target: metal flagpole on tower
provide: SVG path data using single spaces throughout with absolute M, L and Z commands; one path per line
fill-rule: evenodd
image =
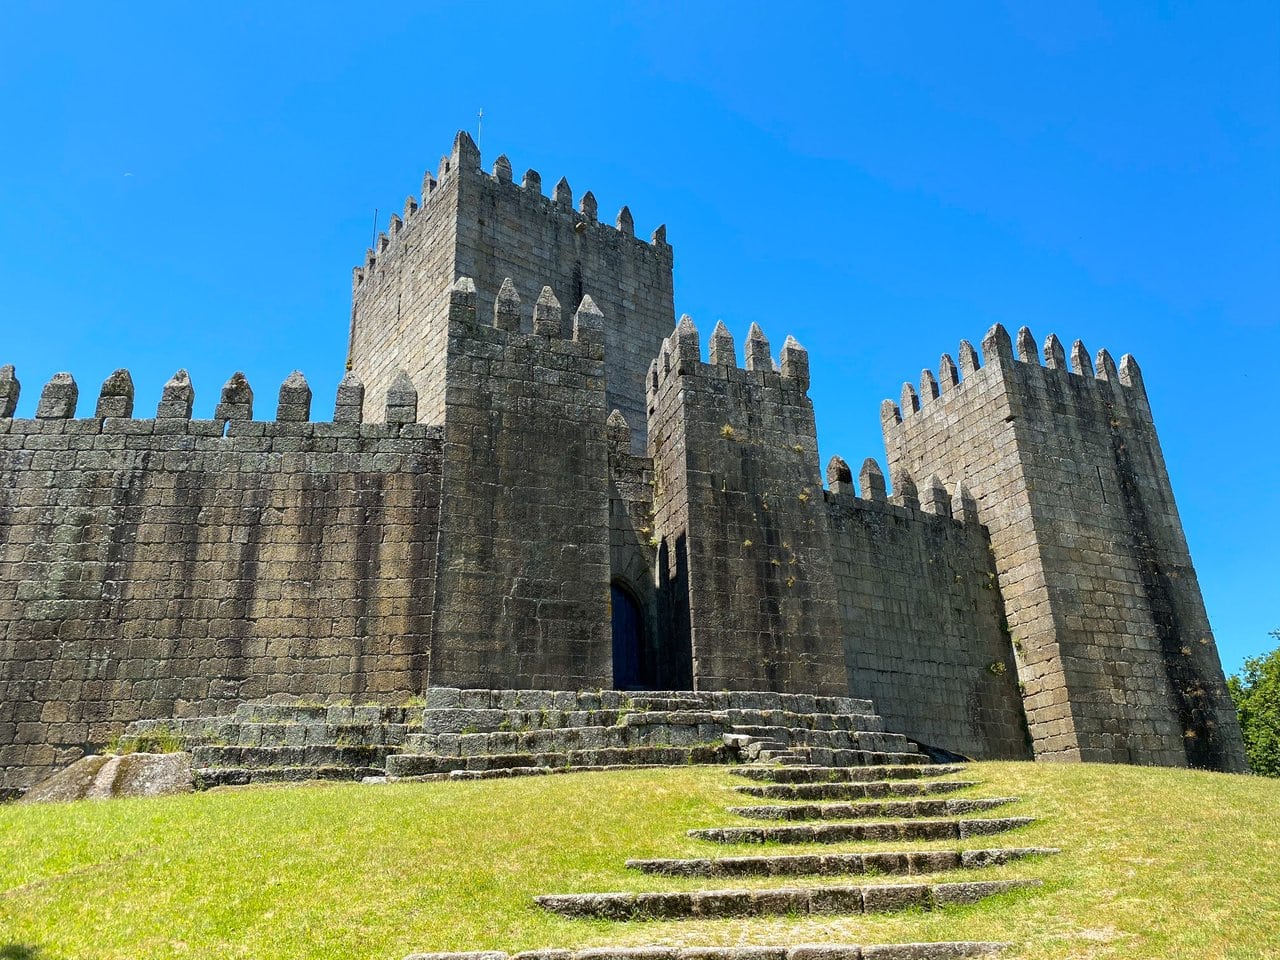
M 478 112 L 477 133 L 477 148 L 482 154 L 482 132 L 483 108 L 481 107 Z

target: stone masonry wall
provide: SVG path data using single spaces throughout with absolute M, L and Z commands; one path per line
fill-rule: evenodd
M 926 744 L 958 752 L 977 759 L 1029 759 L 1030 752 L 1012 646 L 1003 628 L 1003 607 L 986 531 L 959 499 L 954 502 L 936 487 L 917 500 L 907 482 L 894 491 L 896 503 L 886 501 L 883 479 L 873 461 L 863 466 L 864 494 L 856 497 L 848 467 L 837 458 L 829 469 L 827 503 L 850 689 L 873 700 L 889 729 Z
M 790 338 L 782 352 L 781 372 L 775 372 L 767 341 L 754 325 L 747 343 L 747 369 L 737 367 L 733 340 L 721 324 L 711 338 L 711 364 L 701 363 L 698 332 L 686 316 L 666 343 L 650 374 L 650 449 L 654 460 L 657 531 L 668 547 L 667 564 L 680 563 L 681 542 L 687 551 L 688 610 L 695 689 L 758 689 L 797 693 L 840 694 L 846 691 L 826 510 L 823 501 L 812 406 L 808 398 L 808 355 Z
M 476 282 L 480 315 L 491 316 L 495 296 L 505 278 L 510 278 L 520 296 L 531 299 L 547 284 L 561 303 L 575 306 L 589 294 L 606 319 L 605 346 L 608 409 L 619 409 L 631 425 L 637 448 L 643 449 L 646 422 L 643 374 L 674 322 L 672 251 L 660 226 L 649 243 L 636 238 L 630 210 L 622 208 L 613 227 L 599 222 L 594 195 L 586 193 L 575 210 L 571 188 L 562 178 L 549 198 L 543 195 L 540 175 L 530 169 L 516 185 L 507 157 L 498 157 L 491 175 L 481 171 L 479 151 L 467 133 L 457 135 L 450 156 L 441 160 L 438 179 L 426 175 L 420 204 L 412 197 L 353 277 L 352 366 L 369 386 L 371 403 L 377 404 L 397 371 L 405 368 L 422 398 L 420 414 L 428 422 L 440 422 L 444 400 L 444 325 L 449 285 L 461 275 Z
M 444 457 L 436 619 L 430 671 L 433 684 L 473 687 L 571 689 L 608 687 L 612 682 L 609 622 L 609 507 L 604 370 L 604 319 L 586 297 L 573 318 L 573 339 L 562 338 L 562 310 L 547 288 L 533 308 L 533 334 L 520 332 L 526 325 L 512 285 L 504 284 L 490 320 L 478 321 L 476 288 L 469 278 L 461 278 L 450 294 Z
M 1026 698 L 1025 705 L 1037 757 L 1242 769 L 1244 753 L 1135 362 L 1126 356 L 1119 370 L 1105 350 L 1097 354 L 1098 372 L 1078 340 L 1068 370 L 1065 351 L 1055 336 L 1045 342 L 1046 367 L 1041 366 L 1029 330 L 1019 332 L 1017 361 L 1008 334 L 997 325 L 983 340 L 983 366 L 968 343 L 962 343 L 959 372 L 946 356 L 938 379 L 926 370 L 919 397 L 908 383 L 900 407 L 886 400 L 883 416 L 890 465 L 918 477 L 934 474 L 949 486 L 963 482 L 975 497 L 979 518 L 988 526 Z
M 532 297 L 547 284 L 561 303 L 574 307 L 589 295 L 605 318 L 605 375 L 608 410 L 619 410 L 632 428 L 636 448 L 643 452 L 646 427 L 644 373 L 674 324 L 673 254 L 662 225 L 654 231 L 650 243 L 637 238 L 630 209 L 622 207 L 613 226 L 599 221 L 595 196 L 586 191 L 575 210 L 572 190 L 564 178 L 557 182 L 550 198 L 543 195 L 537 171 L 526 171 L 519 185 L 513 181 L 511 163 L 502 155 L 494 162 L 492 174 L 482 173 L 480 153 L 465 135 L 455 150 L 460 193 L 457 232 L 456 271 L 476 281 L 481 315 L 486 315 L 504 278 L 511 278 L 521 297 Z M 566 318 L 565 337 L 572 336 Z
M 445 379 L 444 368 L 448 290 L 457 276 L 456 251 L 459 192 L 458 177 L 453 174 L 454 160 L 442 160 L 438 180 L 428 172 L 423 181 L 421 203 L 412 196 L 406 199 L 402 216 L 393 215 L 388 230 L 377 237 L 376 249 L 367 251 L 364 265 L 353 270 L 349 365 L 366 385 L 370 409 L 375 419 L 382 414 L 387 390 L 401 371 L 405 371 L 419 396 L 418 416 L 422 422 L 443 423 Z
M 0 419 L 0 790 L 22 788 L 121 732 L 130 720 L 213 713 L 267 694 L 390 699 L 425 687 L 442 450 L 438 430 L 418 425 L 360 423 L 356 382 L 344 381 L 339 423 L 308 423 L 310 392 L 297 374 L 282 389 L 277 422 L 251 421 L 252 395 L 242 377 L 227 385 L 217 421 L 190 420 L 192 387 L 183 374 L 170 381 L 157 419 L 132 419 L 132 385 L 122 370 L 107 381 L 95 416 L 74 417 L 78 390 L 69 375 L 58 375 L 46 388 L 35 420 Z

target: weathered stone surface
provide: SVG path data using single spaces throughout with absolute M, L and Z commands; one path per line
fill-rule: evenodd
M 792 887 L 744 890 L 709 890 L 689 892 L 556 894 L 534 897 L 535 903 L 548 911 L 572 918 L 622 920 L 700 918 L 709 919 L 758 916 L 851 914 L 893 912 L 915 908 L 932 909 L 959 903 L 974 903 L 986 897 L 1039 885 L 1039 881 L 1010 880 L 946 884 L 917 884 Z
M 1036 757 L 1243 769 L 1242 743 L 1144 393 L 1100 351 L 1098 376 L 1082 342 L 1073 342 L 1069 369 L 1061 341 L 1053 334 L 1044 342 L 1044 367 L 1036 361 L 1030 331 L 1020 331 L 1016 361 L 1004 328 L 994 328 L 983 340 L 984 366 L 966 343 L 961 347 L 962 382 L 920 413 L 884 425 L 891 469 L 935 476 L 958 496 L 953 502 L 988 528 L 993 565 L 989 600 L 998 601 L 1017 657 L 986 647 L 991 676 L 978 700 L 987 710 L 1000 705 L 995 689 L 1021 679 L 1022 704 Z M 984 726 L 1014 734 L 1009 712 L 998 708 Z M 984 628 L 977 632 L 996 643 L 999 636 Z
M 282 422 L 307 422 L 310 418 L 312 392 L 303 374 L 299 371 L 294 371 L 282 384 L 279 391 L 276 419 Z
M 22 789 L 80 756 L 86 744 L 104 745 L 134 719 L 195 715 L 279 692 L 314 697 L 406 696 L 423 685 L 430 637 L 442 442 L 438 433 L 393 437 L 370 425 L 233 421 L 226 437 L 221 422 L 185 420 L 191 389 L 185 376 L 167 393 L 177 419 L 58 421 L 59 428 L 94 424 L 92 435 L 58 435 L 63 451 L 49 450 L 44 421 L 16 421 L 0 440 L 0 788 Z M 44 506 L 50 491 L 59 491 L 56 505 Z
M 943 840 L 961 839 L 997 833 L 1034 823 L 1029 817 L 990 819 L 934 820 L 929 819 L 859 823 L 826 823 L 761 827 L 726 827 L 691 830 L 688 836 L 719 843 L 839 843 L 852 841 Z
M 761 786 L 741 786 L 734 788 L 739 792 L 770 799 L 787 800 L 847 800 L 893 796 L 897 797 L 947 793 L 975 786 L 977 781 L 890 781 L 886 780 L 855 783 L 772 784 Z
M 729 807 L 729 813 L 752 819 L 802 821 L 839 820 L 880 817 L 931 817 L 950 816 L 990 809 L 1017 801 L 1015 797 L 995 797 L 966 799 L 874 801 L 859 803 L 833 803 L 819 804 L 805 803 L 736 807 Z
M 119 369 L 110 375 L 102 385 L 95 412 L 96 417 L 131 417 L 133 412 L 135 389 L 129 370 Z
M 0 418 L 12 418 L 16 411 L 17 404 L 20 394 L 20 382 L 17 378 L 13 364 L 6 364 L 0 367 Z
M 195 788 L 190 755 L 182 752 L 161 754 L 138 753 L 121 755 L 93 755 L 84 757 L 35 786 L 24 795 L 23 802 L 64 802 L 85 799 L 108 799 L 122 797 L 147 797 L 190 792 Z
M 660 539 L 659 580 L 673 591 L 672 606 L 681 616 L 669 624 L 671 647 L 697 659 L 701 685 L 714 689 L 771 689 L 786 692 L 832 694 L 848 690 L 843 658 L 827 639 L 839 634 L 829 531 L 818 462 L 815 426 L 798 345 L 789 345 L 789 374 L 774 371 L 766 338 L 754 323 L 747 339 L 747 369 L 730 366 L 717 348 L 717 363 L 701 363 L 696 326 L 686 317 L 662 348 L 670 363 L 660 365 L 651 391 L 650 450 L 660 482 L 655 492 L 654 529 Z M 715 562 L 688 575 L 684 565 L 715 556 Z
M 36 419 L 67 419 L 74 416 L 78 398 L 78 386 L 70 373 L 56 373 L 43 388 L 36 411 Z
M 228 380 L 222 389 L 219 402 L 215 409 L 214 419 L 223 421 L 240 420 L 253 420 L 253 391 L 244 374 L 237 371 Z

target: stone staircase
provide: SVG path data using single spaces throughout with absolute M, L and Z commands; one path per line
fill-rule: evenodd
M 552 893 L 536 898 L 537 906 L 566 917 L 598 921 L 861 915 L 910 909 L 941 910 L 1036 885 L 1037 880 L 946 878 L 952 871 L 990 868 L 1056 852 L 1052 847 L 1000 846 L 913 849 L 912 843 L 993 837 L 1034 822 L 1027 816 L 984 816 L 1018 798 L 951 796 L 979 785 L 960 764 L 935 764 L 906 738 L 886 732 L 870 701 L 754 692 L 573 692 L 431 688 L 417 704 L 356 706 L 269 702 L 239 705 L 231 715 L 134 723 L 122 739 L 123 748 L 146 749 L 156 741 L 189 749 L 198 782 L 207 786 L 305 780 L 474 779 L 641 766 L 702 763 L 734 764 L 735 793 L 759 802 L 728 807 L 740 823 L 688 831 L 709 845 L 771 844 L 801 846 L 800 851 L 767 847 L 761 855 L 627 860 L 630 871 L 675 878 L 786 878 L 790 884 L 647 892 Z M 877 945 L 815 944 L 768 947 L 652 947 L 533 951 L 514 955 L 516 960 L 934 960 L 995 955 L 1008 944 L 960 941 Z M 508 960 L 502 952 L 416 954 L 409 960 Z M 809 852 L 824 845 L 864 842 L 903 844 L 899 850 Z
M 156 740 L 177 741 L 191 753 L 197 781 L 206 787 L 266 782 L 321 780 L 477 778 L 640 766 L 733 763 L 845 766 L 926 764 L 929 760 L 901 735 L 886 733 L 869 700 L 751 692 L 583 692 L 430 688 L 417 706 L 355 706 L 265 702 L 238 705 L 231 715 L 133 723 L 120 741 L 123 749 L 145 749 Z
M 421 725 L 421 708 L 376 705 L 354 706 L 289 703 L 241 703 L 230 715 L 166 720 L 137 721 L 129 726 L 119 742 L 122 749 L 146 750 L 159 740 L 178 743 L 191 754 L 194 774 L 201 787 L 320 780 L 353 780 L 385 776 L 386 759 L 400 750 L 407 736 Z
M 1037 886 L 1040 881 L 1017 879 L 948 881 L 945 875 L 956 870 L 980 870 L 1059 852 L 1056 848 L 1011 846 L 970 849 L 908 848 L 888 851 L 819 853 L 769 852 L 764 855 L 627 860 L 625 866 L 640 873 L 678 878 L 790 878 L 793 885 L 668 891 L 549 894 L 534 898 L 539 907 L 571 919 L 620 922 L 699 920 L 775 916 L 788 917 L 858 915 L 911 910 L 939 910 Z M 737 767 L 731 772 L 754 782 L 733 788 L 742 795 L 785 802 L 727 808 L 740 818 L 789 821 L 783 826 L 730 826 L 690 830 L 688 835 L 712 843 L 770 842 L 815 844 L 851 841 L 964 839 L 1003 832 L 1034 822 L 1029 816 L 978 820 L 967 815 L 1017 801 L 1012 797 L 936 798 L 979 785 L 975 780 L 947 779 L 965 769 L 958 765 L 929 765 L 912 761 L 851 767 L 791 763 Z M 951 941 L 873 945 L 821 944 L 751 947 L 664 947 L 598 948 L 580 951 L 538 950 L 514 955 L 515 960 L 928 960 L 997 955 L 1009 947 L 1008 943 Z M 506 953 L 415 953 L 405 960 L 506 960 Z M 779 753 L 802 757 L 810 745 L 777 739 L 755 755 Z M 911 882 L 858 882 L 865 878 L 880 881 L 910 876 Z M 868 823 L 865 818 L 892 818 Z
M 792 887 L 634 893 L 554 894 L 536 898 L 542 908 L 569 917 L 620 921 L 625 920 L 873 913 L 915 908 L 939 909 L 1034 885 L 1032 880 L 820 885 Z M 784 826 L 731 826 L 689 830 L 689 836 L 714 843 L 827 843 L 961 839 L 1004 832 L 1033 822 L 1032 818 L 968 819 L 965 815 L 1018 801 L 1016 797 L 882 800 L 864 802 L 772 804 L 728 807 L 728 813 L 747 819 L 802 821 Z M 928 875 L 995 865 L 1054 851 L 1037 848 L 1012 847 L 977 850 L 908 850 L 867 854 L 787 855 L 679 860 L 627 861 L 627 868 L 673 876 L 762 876 L 823 877 L 867 874 Z M 811 786 L 835 777 L 834 784 L 887 792 L 904 787 L 903 779 L 848 781 L 850 769 L 809 766 L 735 770 L 755 779 L 803 777 Z M 953 765 L 937 770 L 918 764 L 902 768 L 914 774 L 913 785 L 928 793 L 954 786 L 954 781 L 923 779 L 930 774 L 945 776 L 959 769 Z M 864 818 L 893 817 L 868 824 Z

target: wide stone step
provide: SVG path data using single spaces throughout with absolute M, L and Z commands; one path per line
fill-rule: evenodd
M 884 732 L 883 722 L 877 714 L 871 712 L 842 714 L 817 712 L 805 713 L 783 710 L 752 710 L 729 708 L 724 713 L 729 722 L 736 726 L 757 726 L 815 730 L 846 730 Z
M 910 797 L 949 793 L 980 785 L 978 781 L 913 780 L 893 781 L 882 780 L 865 782 L 747 785 L 736 786 L 734 791 L 760 798 L 778 800 L 839 800 L 872 799 L 884 797 Z
M 429 709 L 500 709 L 537 710 L 546 709 L 569 710 L 629 709 L 634 710 L 779 710 L 802 714 L 820 713 L 873 715 L 875 711 L 871 701 L 844 697 L 826 697 L 753 691 L 712 692 L 676 691 L 626 692 L 622 691 L 480 690 L 433 687 L 424 692 L 425 707 Z
M 404 752 L 465 757 L 493 754 L 529 754 L 646 746 L 692 746 L 722 741 L 723 724 L 693 722 L 674 724 L 625 723 L 638 715 L 629 715 L 618 725 L 607 727 L 584 727 L 447 734 L 411 734 L 404 739 Z
M 875 715 L 875 710 L 872 701 L 845 697 L 829 697 L 798 694 L 784 694 L 760 691 L 704 692 L 662 692 L 627 694 L 629 704 L 634 708 L 655 709 L 684 708 L 687 704 L 697 702 L 703 709 L 755 711 L 775 711 L 801 715 L 822 714 L 845 715 Z
M 533 753 L 484 754 L 465 757 L 407 753 L 393 754 L 386 759 L 386 771 L 389 776 L 403 778 L 470 770 L 479 771 L 510 768 L 547 767 L 574 768 L 612 766 L 674 766 L 696 764 L 723 764 L 731 761 L 731 755 L 725 746 L 719 743 L 686 747 L 657 745 L 632 748 L 612 748 Z
M 496 708 L 429 708 L 423 710 L 421 732 L 428 734 L 450 734 L 524 731 L 578 727 L 614 727 L 626 710 L 614 707 L 609 709 L 571 710 L 548 708 L 536 709 Z
M 491 708 L 430 708 L 422 710 L 422 732 L 429 734 L 524 732 L 542 730 L 628 726 L 686 726 L 713 725 L 727 729 L 731 726 L 729 711 L 703 709 L 703 704 L 693 703 L 662 709 L 652 709 L 629 706 L 583 710 Z
M 757 739 L 777 742 L 788 745 L 818 747 L 836 750 L 849 750 L 911 753 L 915 751 L 904 736 L 881 731 L 859 730 L 815 730 L 798 727 L 764 726 L 734 724 L 733 733 L 746 735 Z
M 654 919 L 716 918 L 783 915 L 792 916 L 875 913 L 913 909 L 938 909 L 957 904 L 971 904 L 993 895 L 1040 885 L 1038 880 L 1004 880 L 961 883 L 837 886 L 790 888 L 641 893 L 558 894 L 535 897 L 535 902 L 544 909 L 571 918 L 620 921 Z
M 631 694 L 627 699 L 626 707 L 632 711 L 674 712 L 689 711 L 714 711 L 718 708 L 710 697 L 693 695 L 685 697 L 670 695 Z
M 274 767 L 382 767 L 387 755 L 399 748 L 385 745 L 348 745 L 326 744 L 276 747 L 204 744 L 192 749 L 193 765 L 197 768 L 212 768 L 227 767 L 256 769 Z
M 688 836 L 721 844 L 752 843 L 836 843 L 852 841 L 867 841 L 884 842 L 926 840 L 956 840 L 999 833 L 1034 823 L 1034 817 L 1010 817 L 989 819 L 908 820 L 898 821 L 804 824 L 800 825 L 723 827 L 689 830 Z
M 118 744 L 123 748 L 144 750 L 146 744 L 160 738 L 166 740 L 175 738 L 186 746 L 210 740 L 223 740 L 226 727 L 231 721 L 230 716 L 209 716 L 205 717 L 159 719 L 134 721 L 127 726 Z
M 926 755 L 915 751 L 913 746 L 908 752 L 848 750 L 814 746 L 804 746 L 812 766 L 840 767 L 887 765 L 926 765 L 932 763 Z
M 966 769 L 960 764 L 937 765 L 870 764 L 862 767 L 845 767 L 813 766 L 794 768 L 737 767 L 732 770 L 734 774 L 753 780 L 780 783 L 829 783 L 862 782 L 880 780 L 913 779 L 949 775 Z
M 668 859 L 633 859 L 625 861 L 627 868 L 650 874 L 673 876 L 725 877 L 748 876 L 820 876 L 874 874 L 903 875 L 929 874 L 961 869 L 973 869 L 999 865 L 1025 858 L 1058 853 L 1058 848 L 1016 847 L 963 851 L 952 850 L 730 857 L 720 858 Z
M 248 723 L 318 723 L 376 725 L 383 724 L 405 724 L 416 725 L 420 720 L 422 708 L 399 705 L 374 704 L 355 706 L 349 705 L 303 704 L 249 702 L 237 705 L 233 716 L 237 721 Z
M 335 723 L 315 721 L 297 722 L 264 722 L 232 721 L 222 726 L 218 732 L 219 740 L 227 745 L 265 747 L 345 744 L 350 745 L 379 745 L 398 746 L 402 744 L 412 728 L 404 723 L 368 724 L 351 722 Z
M 1017 797 L 870 801 L 859 803 L 809 803 L 730 807 L 729 812 L 739 816 L 754 819 L 788 821 L 843 820 L 880 817 L 898 817 L 907 818 L 956 816 L 988 810 L 1018 801 Z
M 803 754 L 789 748 L 787 749 L 768 749 L 760 750 L 753 759 L 757 762 L 767 764 L 800 765 L 808 762 L 808 758 Z
M 587 772 L 611 772 L 667 768 L 673 764 L 626 763 L 622 764 L 560 766 L 551 767 L 521 766 L 479 770 L 456 770 L 427 774 L 419 774 L 403 777 L 378 777 L 383 781 L 390 780 L 420 782 L 431 782 L 500 779 L 506 779 L 529 776 L 540 776 Z
M 274 783 L 291 783 L 313 781 L 351 781 L 380 776 L 383 772 L 380 768 L 344 766 L 292 766 L 288 767 L 213 767 L 196 769 L 195 774 L 201 788 L 206 789 L 221 786 Z
M 785 946 L 700 946 L 679 948 L 667 946 L 597 947 L 574 950 L 554 949 L 538 949 L 512 954 L 496 951 L 483 951 L 411 954 L 403 960 L 960 960 L 964 958 L 993 957 L 1010 947 L 1009 943 L 974 941 L 939 941 L 941 942 L 870 945 L 842 944 L 804 944 Z

